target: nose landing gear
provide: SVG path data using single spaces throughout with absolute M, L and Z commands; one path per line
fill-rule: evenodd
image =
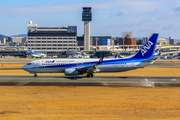
M 37 74 L 35 72 L 34 77 L 37 77 Z

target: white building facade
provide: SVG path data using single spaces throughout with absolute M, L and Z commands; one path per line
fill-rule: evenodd
M 37 24 L 34 24 L 30 21 L 28 25 L 28 32 L 27 43 L 28 49 L 33 48 L 31 49 L 38 50 L 42 50 L 40 51 L 47 50 L 52 50 L 69 51 L 75 51 L 77 48 L 77 26 L 73 26 L 63 27 L 62 28 L 58 27 L 37 27 Z

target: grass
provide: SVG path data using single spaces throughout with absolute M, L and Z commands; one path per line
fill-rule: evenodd
M 30 120 L 37 119 L 41 120 L 48 119 L 57 120 L 70 119 L 83 119 L 87 120 L 91 119 L 94 120 L 101 119 L 105 120 L 114 119 L 130 120 L 128 119 L 139 120 L 159 120 L 180 119 L 180 88 L 146 88 L 124 87 L 49 87 L 42 87 L 38 86 L 34 87 L 33 86 L 9 87 L 4 86 L 0 88 L 0 110 L 2 111 L 0 115 L 1 120 L 11 119 L 12 120 L 22 120 L 26 119 Z

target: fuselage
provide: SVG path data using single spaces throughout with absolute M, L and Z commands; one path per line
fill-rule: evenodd
M 40 60 L 36 60 L 28 63 L 24 66 L 21 68 L 31 73 L 62 73 L 66 70 L 64 69 L 72 68 L 76 68 L 78 69 L 90 66 L 92 66 L 98 63 L 99 59 L 44 59 Z M 142 59 L 138 60 L 125 58 L 123 59 L 119 59 L 113 58 L 115 59 L 104 59 L 102 63 L 96 67 L 101 71 L 99 72 L 117 72 L 130 70 L 144 67 L 150 64 L 152 64 L 152 62 L 143 62 L 143 60 Z
M 37 57 L 45 57 L 47 55 L 43 54 L 31 54 L 32 56 Z

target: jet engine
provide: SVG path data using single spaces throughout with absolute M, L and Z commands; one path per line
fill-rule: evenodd
M 77 68 L 67 68 L 69 69 L 65 69 L 65 75 L 78 75 L 78 71 Z

